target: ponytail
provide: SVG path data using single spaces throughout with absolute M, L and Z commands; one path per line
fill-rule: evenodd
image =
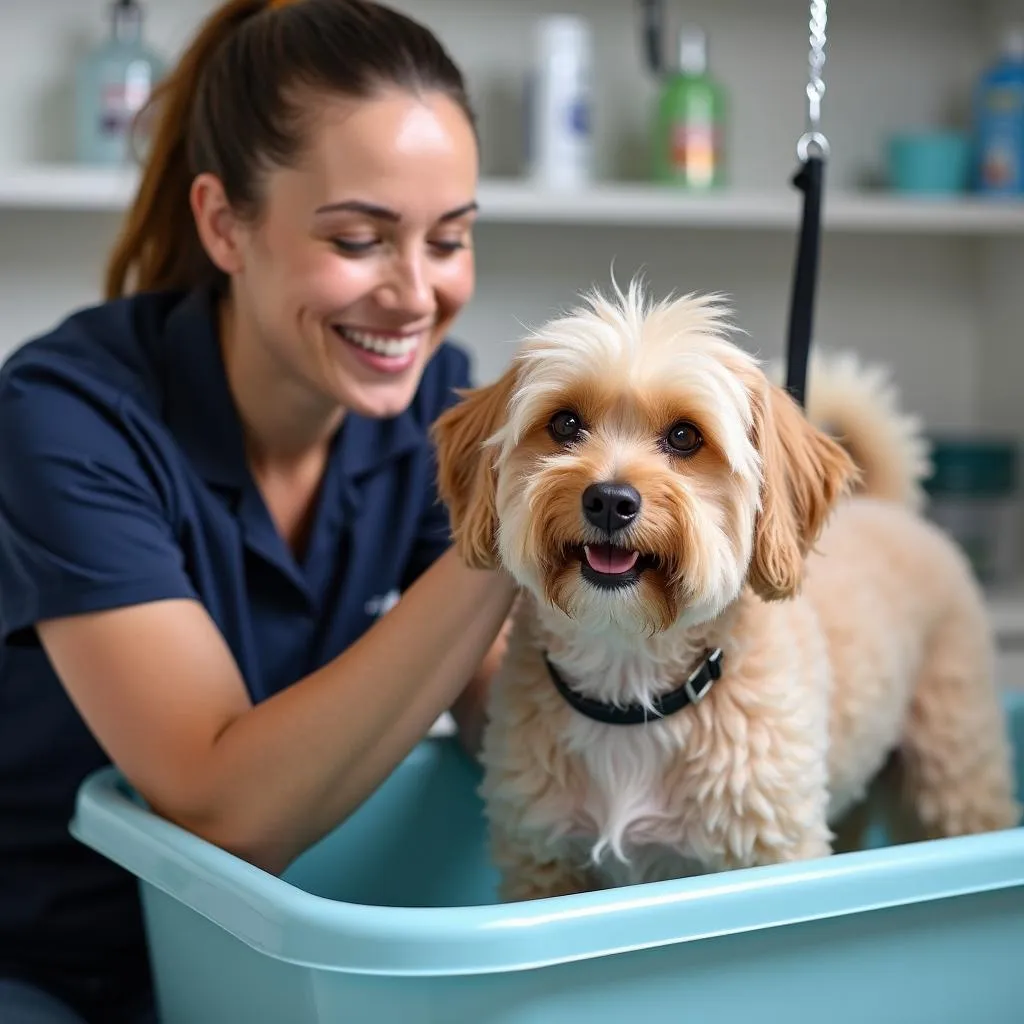
M 189 139 L 192 114 L 201 79 L 216 51 L 239 24 L 268 6 L 266 0 L 230 0 L 208 18 L 172 72 L 156 86 L 142 117 L 154 116 L 154 129 L 149 152 L 136 195 L 108 263 L 105 278 L 105 292 L 107 299 L 119 297 L 129 291 L 129 277 L 133 278 L 131 290 L 189 289 L 216 275 L 216 270 L 202 247 L 190 209 L 190 189 L 196 170 L 191 165 Z
M 261 182 L 268 167 L 290 165 L 308 143 L 309 113 L 319 95 L 370 98 L 383 87 L 395 86 L 415 92 L 438 91 L 453 99 L 476 127 L 461 73 L 429 28 L 373 0 L 227 0 L 207 20 L 170 75 L 156 87 L 147 109 L 155 113 L 154 131 L 138 190 L 105 270 L 105 296 L 111 300 L 132 291 L 188 290 L 207 283 L 223 283 L 223 277 L 202 247 L 191 211 L 190 190 L 196 174 L 216 174 L 233 209 L 241 216 L 254 217 L 260 212 Z

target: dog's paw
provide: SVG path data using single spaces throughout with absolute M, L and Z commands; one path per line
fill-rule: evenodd
M 931 836 L 937 838 L 982 834 L 1015 828 L 1021 825 L 1024 812 L 1020 803 L 1008 798 L 990 800 L 961 806 L 954 812 L 947 808 L 928 829 Z
M 833 849 L 830 839 L 820 835 L 809 835 L 791 842 L 755 842 L 752 847 L 745 856 L 726 856 L 722 863 L 716 866 L 716 870 L 730 870 L 804 861 L 831 856 Z
M 561 862 L 554 861 L 545 863 L 518 864 L 515 870 L 504 874 L 501 882 L 499 895 L 503 902 L 519 902 L 568 895 L 590 891 L 599 887 L 585 872 L 574 870 Z
M 808 836 L 799 842 L 774 848 L 763 863 L 786 863 L 810 860 L 831 856 L 833 851 L 831 842 L 824 838 L 817 836 Z

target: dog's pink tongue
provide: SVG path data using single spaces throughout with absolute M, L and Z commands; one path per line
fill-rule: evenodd
M 639 556 L 637 551 L 629 551 L 607 544 L 587 545 L 584 550 L 587 561 L 591 568 L 598 572 L 611 575 L 625 573 L 632 569 L 636 563 Z

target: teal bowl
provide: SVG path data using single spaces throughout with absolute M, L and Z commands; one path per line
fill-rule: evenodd
M 969 137 L 961 133 L 936 131 L 898 134 L 889 139 L 887 150 L 888 176 L 890 187 L 896 192 L 924 194 L 956 194 L 965 192 L 969 187 L 970 176 L 971 148 Z

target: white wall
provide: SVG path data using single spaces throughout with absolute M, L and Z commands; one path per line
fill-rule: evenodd
M 607 281 L 612 262 L 621 281 L 643 267 L 657 290 L 715 289 L 730 292 L 753 345 L 771 356 L 782 351 L 796 225 L 792 231 L 725 231 L 666 228 L 555 227 L 482 224 L 478 232 L 479 289 L 458 330 L 473 350 L 481 378 L 498 373 L 523 322 L 531 323 L 571 300 L 576 290 Z M 984 417 L 988 399 L 978 388 L 1000 378 L 978 360 L 994 344 L 981 336 L 992 321 L 981 278 L 992 243 L 936 236 L 836 235 L 826 237 L 818 323 L 822 344 L 850 345 L 892 361 L 910 402 L 936 426 L 963 426 Z M 991 36 L 984 23 L 999 24 L 998 6 L 965 0 L 846 0 L 832 4 L 824 118 L 834 147 L 828 182 L 833 188 L 854 186 L 877 165 L 886 131 L 955 113 L 985 58 Z M 531 55 L 530 28 L 536 14 L 549 10 L 577 10 L 593 17 L 597 50 L 597 120 L 604 172 L 619 178 L 641 175 L 652 86 L 642 66 L 633 0 L 402 0 L 400 5 L 435 26 L 463 65 L 482 114 L 485 174 L 512 175 L 520 169 L 519 87 Z M 802 128 L 806 50 L 806 9 L 803 0 L 694 0 L 673 5 L 710 31 L 713 65 L 734 97 L 730 142 L 734 182 L 740 186 L 785 187 L 794 165 L 794 142 Z M 70 151 L 70 70 L 85 41 L 104 32 L 105 0 L 41 0 L 32 6 L 0 0 L 4 29 L 0 40 L 0 166 L 66 159 Z M 117 227 L 114 215 L 0 210 L 0 351 L 7 350 L 77 305 L 96 298 L 104 256 Z M 147 0 L 149 37 L 172 55 L 212 4 L 201 0 Z

